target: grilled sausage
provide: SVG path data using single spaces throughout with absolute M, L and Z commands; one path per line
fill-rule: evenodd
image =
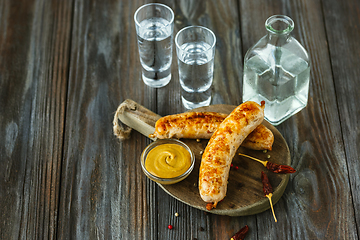
M 261 124 L 255 128 L 245 139 L 241 145 L 241 146 L 249 149 L 258 150 L 272 150 L 272 146 L 274 141 L 274 136 L 271 130 L 264 126 L 264 125 Z
M 209 139 L 216 129 L 225 118 L 228 115 L 226 114 L 211 112 L 188 112 L 184 113 L 166 116 L 161 118 L 156 122 L 154 134 L 148 136 L 152 138 L 156 137 L 160 139 L 169 138 L 176 138 L 205 139 Z
M 148 137 L 153 138 L 160 138 L 158 139 L 172 138 L 209 139 L 222 122 L 228 115 L 226 114 L 211 112 L 187 112 L 185 113 L 171 115 L 160 118 L 156 123 L 155 128 L 155 132 Z M 255 150 L 271 150 L 274 139 L 273 133 L 263 125 L 259 125 L 244 141 L 242 145 L 244 147 Z
M 239 146 L 252 131 L 263 121 L 264 115 L 264 101 L 261 102 L 261 106 L 254 102 L 248 101 L 235 108 L 225 119 L 216 130 L 210 139 L 203 153 L 200 167 L 199 178 L 199 190 L 201 198 L 206 202 L 211 203 L 216 207 L 217 203 L 225 197 L 227 189 L 227 183 L 231 162 Z

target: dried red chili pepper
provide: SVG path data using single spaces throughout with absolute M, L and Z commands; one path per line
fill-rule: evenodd
M 275 173 L 293 173 L 297 171 L 293 168 L 289 166 L 285 165 L 281 165 L 267 161 L 266 166 L 266 168 Z
M 277 164 L 267 161 L 260 160 L 256 158 L 240 153 L 239 154 L 240 156 L 244 156 L 256 161 L 257 161 L 264 165 L 266 168 L 275 173 L 293 173 L 297 171 L 293 168 L 289 166 L 285 165 L 281 165 Z
M 248 232 L 249 228 L 247 225 L 245 226 L 241 229 L 233 236 L 232 236 L 230 240 L 243 240 L 246 236 Z
M 268 178 L 266 174 L 262 171 L 261 174 L 261 178 L 263 185 L 263 191 L 265 195 L 269 200 L 275 222 L 277 222 L 277 220 L 274 211 L 272 201 L 272 195 L 273 189 Z
M 263 185 L 263 191 L 265 195 L 266 196 L 270 194 L 272 194 L 273 190 L 268 178 L 266 174 L 262 171 L 261 174 L 261 178 Z

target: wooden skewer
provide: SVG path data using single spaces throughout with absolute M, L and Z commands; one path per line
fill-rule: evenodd
M 253 157 L 240 153 L 238 154 L 241 156 L 247 157 L 258 162 L 262 164 L 266 167 L 267 166 L 267 162 L 269 161 L 263 161 Z
M 277 219 L 274 212 L 272 201 L 272 193 L 269 194 L 265 196 L 269 199 L 271 208 L 272 210 L 272 212 L 275 222 L 277 222 Z

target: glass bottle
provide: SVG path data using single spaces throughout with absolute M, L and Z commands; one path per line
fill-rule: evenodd
M 265 26 L 268 34 L 262 38 L 252 47 L 248 51 L 245 56 L 244 63 L 243 90 L 243 101 L 253 101 L 260 103 L 263 99 L 265 102 L 265 119 L 274 125 L 278 125 L 307 106 L 310 76 L 310 61 L 308 53 L 297 40 L 290 35 L 294 27 L 294 23 L 291 18 L 281 15 L 274 15 L 267 19 Z

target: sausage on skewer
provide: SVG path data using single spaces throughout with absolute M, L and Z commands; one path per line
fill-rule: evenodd
M 225 197 L 227 189 L 227 183 L 231 162 L 238 148 L 245 139 L 256 127 L 260 125 L 264 117 L 264 112 L 265 102 L 261 101 L 261 106 L 253 101 L 248 101 L 235 108 L 224 120 L 219 126 L 210 139 L 203 153 L 200 167 L 199 178 L 199 190 L 201 198 L 206 202 L 212 204 L 213 207 L 216 207 L 217 203 Z M 208 209 L 209 204 L 207 206 Z

